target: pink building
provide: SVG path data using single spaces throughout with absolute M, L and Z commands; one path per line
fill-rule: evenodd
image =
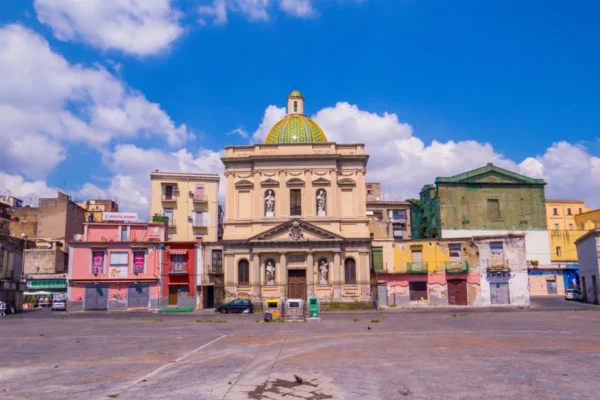
M 158 309 L 159 292 L 164 243 L 166 239 L 166 225 L 162 223 L 131 223 L 91 222 L 84 224 L 84 234 L 70 242 L 68 276 L 68 309 L 73 311 L 87 310 Z

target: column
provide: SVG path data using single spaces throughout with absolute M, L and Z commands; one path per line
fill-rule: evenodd
M 339 250 L 334 252 L 333 269 L 333 293 L 334 301 L 338 301 L 341 300 L 341 290 L 342 286 L 341 271 L 341 261 L 340 263 L 341 255 Z
M 252 287 L 253 296 L 256 298 L 261 298 L 261 293 L 260 264 L 260 260 L 259 253 L 253 253 L 252 258 L 252 263 L 250 277 L 250 283 Z
M 357 280 L 359 283 L 360 297 L 367 296 L 370 292 L 370 283 L 369 285 L 370 272 L 368 263 L 368 259 L 369 251 L 361 251 L 359 254 L 359 264 L 357 270 Z
M 236 295 L 236 291 L 234 282 L 236 281 L 235 274 L 234 257 L 234 253 L 224 253 L 226 266 L 224 278 L 225 288 L 225 297 L 228 298 L 231 294 Z
M 315 277 L 314 269 L 314 265 L 313 252 L 307 252 L 306 260 L 307 260 L 306 276 L 307 290 L 307 296 L 310 297 L 314 296 L 314 275 Z
M 280 293 L 280 297 L 283 298 L 285 291 L 285 286 L 287 282 L 287 252 L 280 252 L 280 260 L 279 265 L 276 271 L 276 283 L 278 286 Z

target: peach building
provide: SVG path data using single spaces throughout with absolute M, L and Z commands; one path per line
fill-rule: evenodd
M 166 237 L 166 227 L 164 223 L 99 223 L 84 223 L 84 234 L 70 242 L 68 276 L 68 309 L 73 311 L 82 310 L 114 310 L 137 309 L 154 309 L 158 308 L 160 278 L 164 252 L 163 248 Z
M 314 121 L 304 115 L 304 97 L 295 89 L 288 97 L 288 115 L 274 125 L 263 144 L 226 147 L 224 158 L 226 187 L 226 204 L 223 241 L 223 262 L 225 273 L 225 298 L 249 298 L 256 304 L 267 298 L 306 297 L 317 296 L 323 302 L 371 302 L 370 273 L 370 239 L 366 205 L 365 173 L 369 156 L 365 153 L 363 144 L 341 144 L 328 141 L 324 132 Z

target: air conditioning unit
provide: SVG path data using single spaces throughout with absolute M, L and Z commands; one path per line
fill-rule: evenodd
M 77 241 L 81 241 L 83 237 L 81 234 L 77 234 L 75 235 L 74 236 L 74 240 Z
M 194 196 L 194 192 L 193 191 L 189 191 L 189 195 L 193 197 Z
M 173 192 L 179 192 L 179 188 L 176 186 L 173 187 Z

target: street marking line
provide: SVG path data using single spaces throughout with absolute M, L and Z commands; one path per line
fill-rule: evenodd
M 122 388 L 111 393 L 108 394 L 112 395 L 119 395 L 124 392 L 131 388 L 137 384 L 152 377 L 156 375 L 167 368 L 177 363 L 194 354 L 227 336 L 228 335 L 223 335 L 185 354 L 178 358 L 173 361 L 171 361 L 140 378 L 137 378 Z M 103 396 L 102 399 L 106 399 L 106 396 Z

